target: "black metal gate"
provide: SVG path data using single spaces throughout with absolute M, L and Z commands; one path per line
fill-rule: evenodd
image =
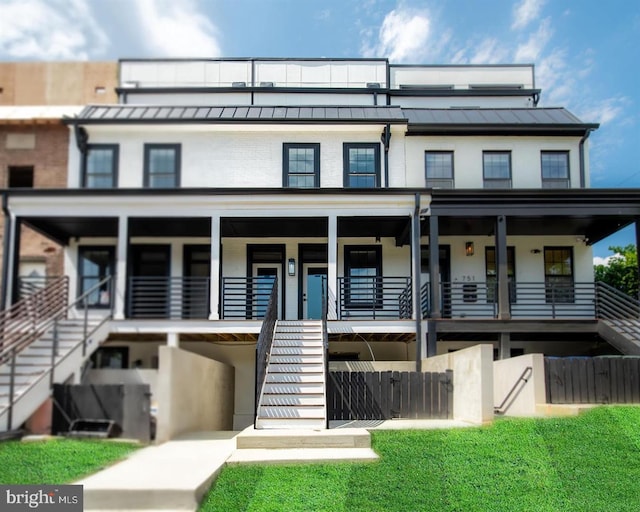
M 442 373 L 400 372 L 343 372 L 329 371 L 328 396 L 328 411 L 330 420 L 381 420 L 395 418 L 427 419 L 436 418 L 453 418 L 453 372 L 448 370 Z

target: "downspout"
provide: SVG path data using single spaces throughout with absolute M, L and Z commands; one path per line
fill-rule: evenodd
M 4 216 L 4 232 L 3 249 L 2 270 L 2 285 L 0 291 L 1 294 L 0 299 L 0 311 L 4 311 L 6 307 L 7 286 L 9 270 L 9 260 L 11 249 L 10 245 L 11 239 L 11 228 L 12 224 L 8 204 L 8 197 L 6 192 L 2 192 L 2 208 Z
M 391 135 L 390 128 L 390 124 L 387 124 L 383 130 L 381 137 L 381 141 L 384 147 L 384 172 L 385 188 L 389 188 L 389 150 Z
M 421 274 L 420 251 L 420 193 L 415 193 L 415 204 L 413 222 L 413 229 L 411 247 L 414 266 L 413 273 L 412 294 L 414 306 L 413 313 L 415 317 L 416 339 L 416 371 L 421 373 L 422 349 L 422 314 L 420 304 L 420 299 L 421 285 L 420 280 Z
M 586 184 L 585 165 L 584 144 L 593 129 L 591 128 L 587 128 L 583 136 L 580 140 L 579 145 L 579 164 L 580 184 L 580 188 L 585 188 Z

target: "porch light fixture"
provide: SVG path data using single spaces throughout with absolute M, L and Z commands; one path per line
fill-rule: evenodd
M 465 252 L 466 256 L 473 256 L 474 254 L 474 242 L 470 241 L 469 241 L 465 243 Z
M 295 260 L 294 258 L 290 258 L 288 261 L 288 275 L 291 276 L 295 276 Z

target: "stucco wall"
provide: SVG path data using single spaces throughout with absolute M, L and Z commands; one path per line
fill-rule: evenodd
M 234 384 L 234 370 L 231 366 L 190 353 L 174 347 L 161 346 L 159 350 L 158 401 L 158 411 L 157 442 L 162 443 L 184 433 L 211 430 L 231 430 L 233 422 Z
M 454 402 L 453 419 L 481 424 L 491 422 L 493 418 L 493 349 L 491 345 L 477 345 L 470 348 L 422 360 L 422 370 L 426 372 L 433 371 L 441 372 L 449 369 L 453 370 Z
M 506 416 L 536 416 L 536 404 L 544 404 L 546 400 L 545 391 L 544 358 L 542 354 L 527 354 L 522 356 L 502 360 L 494 361 L 494 403 L 495 407 L 502 406 L 499 413 Z

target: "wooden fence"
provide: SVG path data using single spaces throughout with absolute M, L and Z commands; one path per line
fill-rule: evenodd
M 328 399 L 329 420 L 379 420 L 395 418 L 453 418 L 453 372 L 449 370 L 441 373 L 397 372 L 329 372 Z
M 569 357 L 565 358 L 545 357 L 545 372 L 547 403 L 564 404 L 597 403 L 610 403 L 627 404 L 640 403 L 640 356 L 603 356 L 594 358 L 584 357 Z

